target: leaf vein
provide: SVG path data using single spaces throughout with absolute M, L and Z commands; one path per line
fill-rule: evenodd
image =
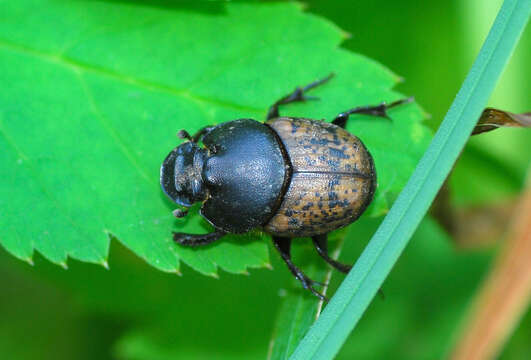
M 116 129 L 112 126 L 110 122 L 103 114 L 97 104 L 93 94 L 89 86 L 80 72 L 76 72 L 77 77 L 79 80 L 87 98 L 91 110 L 104 129 L 115 142 L 120 150 L 128 160 L 141 177 L 151 185 L 155 184 L 152 179 L 148 176 L 146 171 L 142 168 L 130 147 L 122 140 Z
M 259 113 L 263 112 L 264 109 L 244 105 L 215 98 L 192 93 L 187 89 L 180 89 L 173 86 L 164 84 L 115 71 L 107 68 L 85 63 L 68 57 L 36 49 L 23 45 L 11 42 L 0 37 L 0 47 L 12 51 L 25 54 L 41 60 L 56 64 L 60 66 L 72 69 L 77 72 L 87 72 L 114 79 L 123 83 L 130 84 L 148 91 L 166 93 L 176 97 L 184 98 L 194 103 L 214 105 L 220 107 L 241 111 Z

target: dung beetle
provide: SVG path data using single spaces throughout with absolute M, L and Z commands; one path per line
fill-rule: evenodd
M 272 236 L 273 244 L 295 277 L 318 298 L 325 299 L 313 286 L 320 284 L 307 277 L 293 262 L 290 255 L 291 239 L 310 236 L 319 255 L 334 268 L 346 274 L 352 267 L 330 258 L 327 248 L 327 233 L 354 222 L 363 213 L 372 200 L 376 185 L 376 174 L 373 159 L 361 140 L 344 129 L 350 114 L 364 114 L 387 118 L 387 109 L 411 101 L 412 97 L 387 104 L 357 107 L 341 113 L 331 123 L 303 118 L 279 116 L 279 106 L 295 102 L 301 102 L 316 98 L 306 96 L 306 92 L 328 81 L 334 74 L 330 75 L 303 87 L 298 87 L 291 93 L 275 102 L 269 109 L 266 121 L 262 123 L 252 119 L 240 119 L 202 128 L 192 136 L 183 129 L 177 135 L 186 141 L 171 151 L 162 163 L 160 177 L 162 189 L 169 198 L 186 209 L 196 202 L 202 202 L 200 213 L 214 228 L 213 232 L 206 234 L 173 233 L 173 239 L 182 246 L 207 245 L 230 233 L 244 233 L 258 227 Z M 184 217 L 189 211 L 178 209 L 172 213 L 177 217 Z

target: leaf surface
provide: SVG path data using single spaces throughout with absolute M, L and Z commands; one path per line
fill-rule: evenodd
M 331 82 L 314 92 L 322 101 L 294 105 L 282 110 L 285 115 L 332 119 L 337 113 L 355 106 L 395 100 L 401 96 L 391 90 L 399 78 L 376 62 L 338 47 L 343 38 L 342 32 L 330 22 L 303 12 L 298 4 L 200 4 L 180 3 L 149 6 L 140 3 L 88 1 L 21 0 L 0 2 L 0 82 L 3 86 L 0 101 L 0 243 L 15 256 L 30 262 L 35 249 L 54 262 L 66 266 L 67 257 L 106 265 L 111 234 L 146 261 L 161 270 L 178 272 L 181 260 L 202 273 L 215 275 L 218 266 L 229 272 L 244 273 L 246 268 L 268 266 L 267 248 L 257 234 L 234 237 L 202 249 L 187 249 L 172 244 L 171 231 L 199 233 L 209 231 L 209 225 L 196 214 L 177 220 L 170 214 L 175 206 L 162 194 L 158 181 L 160 164 L 169 151 L 178 144 L 175 133 L 184 127 L 191 133 L 203 126 L 245 117 L 263 119 L 270 104 L 293 89 L 334 71 L 338 76 Z M 386 211 L 412 170 L 428 141 L 429 133 L 420 122 L 423 113 L 415 104 L 391 110 L 392 121 L 359 116 L 347 126 L 363 140 L 374 156 L 379 177 L 379 188 L 370 214 L 380 214 Z

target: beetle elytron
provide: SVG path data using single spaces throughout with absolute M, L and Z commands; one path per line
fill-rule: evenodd
M 351 267 L 329 257 L 327 249 L 327 233 L 354 222 L 371 202 L 376 186 L 376 175 L 372 157 L 360 140 L 343 129 L 350 114 L 364 114 L 388 118 L 386 109 L 411 101 L 411 97 L 385 105 L 357 107 L 341 113 L 330 123 L 310 119 L 279 116 L 279 106 L 311 99 L 305 93 L 329 80 L 332 75 L 295 90 L 271 105 L 265 123 L 249 119 L 240 119 L 201 129 L 192 136 L 183 129 L 178 133 L 179 137 L 188 140 L 171 151 L 163 162 L 161 169 L 161 185 L 164 192 L 176 203 L 186 208 L 197 202 L 202 202 L 200 213 L 216 230 L 207 234 L 173 233 L 173 239 L 183 246 L 196 246 L 209 244 L 230 233 L 245 233 L 257 227 L 272 235 L 274 245 L 294 276 L 309 290 L 320 299 L 325 299 L 313 286 L 320 284 L 307 277 L 292 261 L 290 254 L 291 238 L 311 237 L 318 254 L 335 269 L 347 274 Z M 173 213 L 176 217 L 186 216 L 187 210 L 176 209 Z

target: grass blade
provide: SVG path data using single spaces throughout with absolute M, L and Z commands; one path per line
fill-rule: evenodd
M 528 20 L 531 10 L 531 0 L 506 0 L 502 6 L 485 42 L 478 56 L 433 140 L 404 189 L 352 270 L 346 278 L 316 323 L 312 326 L 295 351 L 290 359 L 333 359 L 387 276 L 432 202 L 437 192 L 465 144 L 511 54 Z

